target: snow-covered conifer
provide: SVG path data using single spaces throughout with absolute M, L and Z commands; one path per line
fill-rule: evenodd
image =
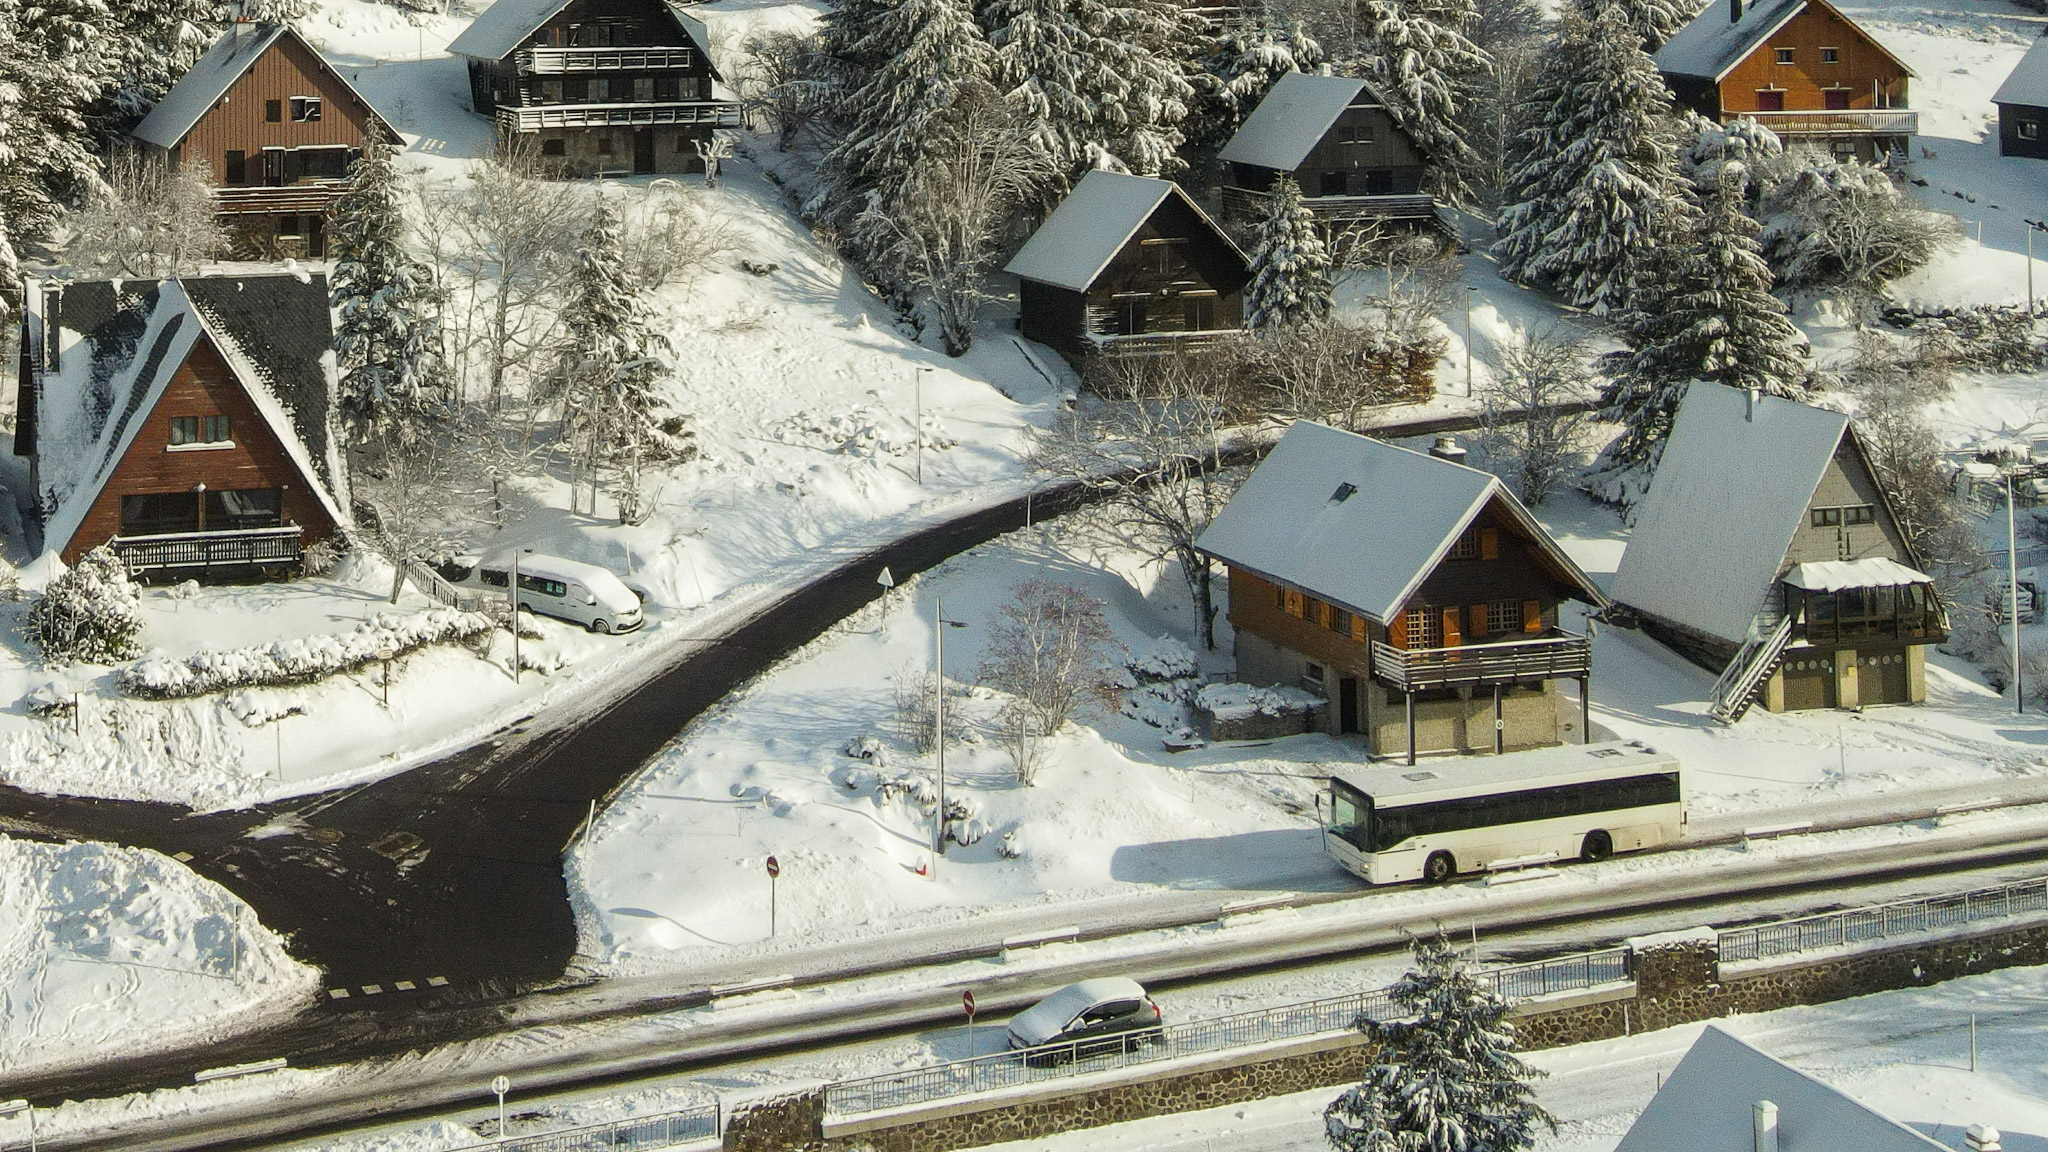
M 1190 78 L 1198 90 L 1200 113 L 1191 120 L 1191 133 L 1202 147 L 1213 153 L 1227 143 L 1244 120 L 1282 76 L 1294 72 L 1313 72 L 1326 59 L 1322 46 L 1295 21 L 1263 14 L 1260 19 L 1232 21 L 1217 34 L 1198 74 Z
M 1667 42 L 1675 32 L 1693 19 L 1704 7 L 1704 0 L 1613 0 L 1623 11 L 1629 26 L 1641 39 L 1645 51 L 1655 52 Z M 1596 15 L 1602 0 L 1579 0 L 1579 5 L 1589 17 Z
M 1492 67 L 1490 57 L 1465 35 L 1478 16 L 1472 0 L 1362 0 L 1357 9 L 1361 27 L 1361 68 L 1387 102 L 1389 114 L 1414 141 L 1428 163 L 1430 189 L 1441 198 L 1460 204 L 1470 197 L 1470 180 L 1478 157 L 1467 142 L 1460 117 L 1472 80 Z
M 214 6 L 211 0 L 127 0 L 119 6 L 115 35 L 110 37 L 115 73 L 108 97 L 110 114 L 118 121 L 133 122 L 145 114 L 183 75 L 216 38 L 216 31 L 210 22 Z
M 19 244 L 46 239 L 64 206 L 98 188 L 101 178 L 95 142 L 86 117 L 105 92 L 113 73 L 111 55 L 113 18 L 104 0 L 0 0 L 0 272 L 13 272 Z
M 1360 1023 L 1381 1044 L 1382 1060 L 1371 1068 L 1366 1080 L 1342 1095 L 1325 1110 L 1326 1137 L 1339 1152 L 1518 1152 L 1532 1147 L 1538 1126 L 1555 1127 L 1555 1121 L 1534 1099 L 1529 1082 L 1540 1073 L 1518 1058 L 1515 1028 L 1507 1022 L 1508 1002 L 1483 988 L 1460 966 L 1450 941 L 1441 935 L 1414 942 L 1416 965 L 1389 991 L 1400 1014 L 1414 1019 Z
M 1608 2 L 1591 21 L 1567 9 L 1561 43 L 1530 98 L 1531 123 L 1518 140 L 1495 250 L 1504 277 L 1550 285 L 1565 298 L 1600 315 L 1617 314 L 1627 307 L 1635 265 L 1659 234 L 1659 216 L 1681 192 L 1666 124 L 1672 101 L 1655 66 L 1628 30 L 1625 11 Z
M 441 376 L 439 323 L 432 308 L 435 290 L 430 272 L 407 251 L 406 191 L 396 165 L 397 146 L 388 140 L 372 140 L 351 169 L 348 185 L 331 210 L 330 241 L 334 263 L 330 292 L 337 317 L 334 342 L 340 374 L 338 408 L 352 439 L 360 444 L 375 439 L 401 443 L 417 431 L 418 418 L 439 399 Z
M 1300 188 L 1290 176 L 1277 177 L 1269 192 L 1268 212 L 1259 229 L 1251 261 L 1253 278 L 1245 294 L 1246 326 L 1254 330 L 1271 331 L 1303 322 L 1325 319 L 1332 309 L 1331 259 L 1311 211 L 1302 200 Z
M 1693 292 L 1672 297 L 1668 307 L 1692 326 L 1693 335 L 1680 337 L 1681 344 L 1697 344 L 1702 351 L 1701 377 L 1727 386 L 1796 399 L 1804 397 L 1806 372 L 1797 331 L 1787 317 L 1787 307 L 1771 293 L 1773 275 L 1759 253 L 1758 225 L 1743 212 L 1744 178 L 1739 165 L 1721 165 L 1714 184 L 1702 192 L 1703 216 L 1694 246 L 1702 271 Z
M 85 662 L 107 664 L 141 655 L 140 634 L 143 626 L 139 592 L 123 564 L 108 545 L 101 545 L 80 558 L 77 564 L 52 580 L 44 596 L 33 603 L 28 614 L 27 633 L 49 663 Z
M 239 19 L 260 22 L 288 23 L 302 18 L 311 12 L 315 5 L 315 0 L 208 0 L 207 5 L 210 9 L 213 22 L 220 25 L 230 24 Z
M 654 386 L 669 369 L 662 357 L 669 349 L 668 339 L 653 328 L 652 317 L 628 268 L 618 215 L 609 205 L 600 205 L 579 242 L 569 301 L 563 311 L 562 376 L 568 381 L 570 422 L 588 431 L 598 452 L 634 445 L 654 429 L 660 400 Z

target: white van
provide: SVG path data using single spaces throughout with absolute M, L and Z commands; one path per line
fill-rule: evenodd
M 520 554 L 518 560 L 520 605 L 534 612 L 582 624 L 592 632 L 617 634 L 634 631 L 645 623 L 641 601 L 613 572 L 598 566 L 540 554 Z M 460 574 L 451 573 L 451 583 L 503 596 L 509 587 L 513 556 L 508 553 L 486 559 L 463 557 L 452 565 Z

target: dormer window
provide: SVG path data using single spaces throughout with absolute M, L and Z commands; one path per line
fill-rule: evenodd
M 1333 503 L 1341 503 L 1347 500 L 1357 492 L 1356 485 L 1346 482 L 1338 485 L 1329 501 Z

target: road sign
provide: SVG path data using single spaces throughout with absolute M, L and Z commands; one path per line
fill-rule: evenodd
M 509 1092 L 510 1084 L 509 1078 L 500 1074 L 491 1081 L 491 1088 L 494 1093 L 501 1096 Z
M 771 855 L 766 860 L 766 871 L 771 879 L 779 878 L 780 868 L 779 863 L 775 857 Z
M 877 583 L 885 589 L 896 587 L 896 582 L 892 573 L 886 565 L 881 571 L 877 579 Z
M 970 1019 L 975 1015 L 976 1009 L 975 997 L 971 990 L 962 990 L 962 1001 L 964 1010 Z

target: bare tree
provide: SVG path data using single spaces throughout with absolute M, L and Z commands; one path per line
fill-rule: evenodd
M 672 286 L 684 286 L 726 260 L 736 250 L 740 238 L 730 219 L 713 206 L 709 197 L 675 180 L 652 181 L 636 199 L 623 205 L 622 222 L 629 266 L 640 289 L 650 292 Z
M 1982 547 L 1958 508 L 1942 467 L 1942 444 L 1925 419 L 1927 405 L 1948 393 L 1948 368 L 1940 351 L 1925 356 L 1920 345 L 1905 351 L 1880 332 L 1859 331 L 1849 351 L 1830 366 L 1833 383 L 1857 397 L 1855 424 L 1879 480 L 1890 496 L 1902 531 L 1923 560 L 1936 570 L 1950 592 L 1957 580 L 1983 568 Z
M 1113 708 L 1119 692 L 1113 676 L 1122 651 L 1108 624 L 1102 602 L 1078 587 L 1035 577 L 1020 586 L 1014 599 L 1003 607 L 1001 619 L 992 626 L 980 677 L 984 684 L 1008 695 L 996 722 L 1000 741 L 1016 768 L 1021 784 L 1032 784 L 1046 752 L 1045 739 L 1057 733 L 1081 704 L 1092 701 Z
M 90 276 L 150 278 L 184 274 L 226 254 L 229 237 L 220 225 L 205 163 L 196 160 L 177 168 L 125 147 L 115 152 L 104 186 L 94 190 L 83 209 L 68 217 L 73 233 L 65 254 L 76 272 Z
M 1769 160 L 1759 219 L 1768 221 L 1761 239 L 1765 255 L 1783 286 L 1857 289 L 1874 294 L 1885 283 L 1919 267 L 1961 239 L 1960 225 L 1953 217 L 1920 208 L 1895 185 L 1886 171 L 1854 160 L 1838 160 L 1804 146 Z
M 746 55 L 736 78 L 736 91 L 756 123 L 775 129 L 777 150 L 787 152 L 803 132 L 814 131 L 831 109 L 819 79 L 818 42 L 816 35 L 772 28 L 755 33 L 745 41 Z
M 396 603 L 403 586 L 405 567 L 412 562 L 436 560 L 457 550 L 471 530 L 481 525 L 492 502 L 493 484 L 484 447 L 489 434 L 482 415 L 472 407 L 446 407 L 422 434 L 404 439 L 383 437 L 361 447 L 355 455 L 350 478 L 358 527 L 372 547 L 395 566 L 390 599 Z
M 1589 417 L 1582 405 L 1592 396 L 1584 339 L 1553 328 L 1502 350 L 1498 367 L 1483 393 L 1481 442 L 1496 472 L 1511 482 L 1526 505 L 1537 506 L 1577 470 L 1582 435 Z
M 583 198 L 574 184 L 545 178 L 537 143 L 517 136 L 502 147 L 497 158 L 470 162 L 468 186 L 456 197 L 448 218 L 462 242 L 458 270 L 482 316 L 478 327 L 485 397 L 493 411 L 502 409 L 510 377 L 532 375 L 555 347 L 554 314 L 572 266 L 572 243 L 584 221 Z
M 1436 365 L 1448 345 L 1434 320 L 1405 309 L 1393 314 L 1400 328 L 1390 328 L 1382 314 L 1368 313 L 1357 321 L 1333 319 L 1284 333 L 1280 339 L 1263 342 L 1260 367 L 1269 389 L 1268 413 L 1288 418 L 1317 420 L 1354 432 L 1365 432 L 1372 409 L 1389 404 L 1427 400 L 1434 394 Z

